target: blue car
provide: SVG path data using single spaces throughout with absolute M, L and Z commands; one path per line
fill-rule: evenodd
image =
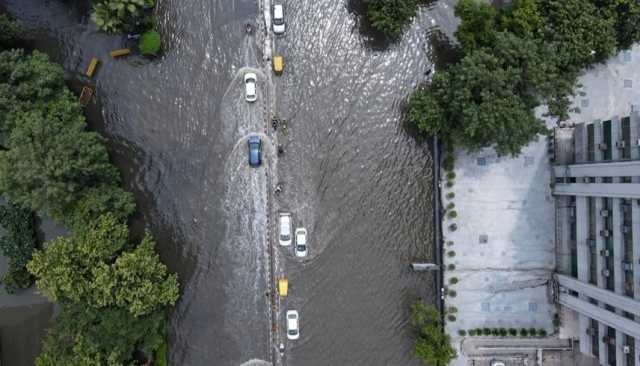
M 261 164 L 261 140 L 259 136 L 250 136 L 248 140 L 249 154 L 249 165 L 253 167 L 259 167 Z

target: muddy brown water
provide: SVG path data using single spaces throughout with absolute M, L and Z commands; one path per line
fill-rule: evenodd
M 302 338 L 287 345 L 287 365 L 419 365 L 411 355 L 412 340 L 408 325 L 408 307 L 418 296 L 435 305 L 434 276 L 410 272 L 410 260 L 433 258 L 432 165 L 429 145 L 401 123 L 409 91 L 426 80 L 425 71 L 431 67 L 427 31 L 434 23 L 449 32 L 455 26 L 448 0 L 425 8 L 404 37 L 393 45 L 374 45 L 359 33 L 358 16 L 345 2 L 334 0 L 303 0 L 286 3 L 287 35 L 275 40 L 275 49 L 285 55 L 285 75 L 274 78 L 277 113 L 289 121 L 289 135 L 278 137 L 285 149 L 269 182 L 266 171 L 246 167 L 246 135 L 264 130 L 264 94 L 254 106 L 244 102 L 241 76 L 245 71 L 264 68 L 259 40 L 242 32 L 246 23 L 260 20 L 256 1 L 232 0 L 159 1 L 158 13 L 166 50 L 160 58 L 149 60 L 136 55 L 112 61 L 107 52 L 127 44 L 125 37 L 102 34 L 89 21 L 86 3 L 52 0 L 0 0 L 1 6 L 24 23 L 32 46 L 48 53 L 68 71 L 70 80 L 96 85 L 99 103 L 89 108 L 90 125 L 107 136 L 112 157 L 121 170 L 128 188 L 135 192 L 141 213 L 133 223 L 139 232 L 144 226 L 154 231 L 163 260 L 181 276 L 182 295 L 170 318 L 170 358 L 173 365 L 239 365 L 250 360 L 269 360 L 267 281 L 265 247 L 270 204 L 273 210 L 291 211 L 296 225 L 309 230 L 310 256 L 302 262 L 280 247 L 291 282 L 291 293 L 286 305 L 301 313 Z M 92 56 L 102 60 L 94 80 L 88 81 L 82 75 Z M 283 193 L 269 203 L 266 192 L 275 181 L 283 183 Z

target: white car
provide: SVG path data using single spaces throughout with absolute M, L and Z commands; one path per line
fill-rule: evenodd
M 307 233 L 306 229 L 302 228 L 298 228 L 295 232 L 295 238 L 296 242 L 295 253 L 297 257 L 306 257 L 307 255 L 307 243 L 306 236 L 307 238 Z
M 296 340 L 300 337 L 299 328 L 299 313 L 295 310 L 289 310 L 286 312 L 287 330 L 287 338 L 290 340 Z
M 245 98 L 247 102 L 255 102 L 257 99 L 256 87 L 256 83 L 257 77 L 255 73 L 248 73 L 244 75 L 245 89 Z
M 282 4 L 278 4 L 273 6 L 273 30 L 275 34 L 283 34 L 285 31 L 285 26 L 283 6 Z
M 279 237 L 279 241 L 280 245 L 285 246 L 289 246 L 292 242 L 291 238 L 292 232 L 291 213 L 279 213 L 279 231 L 280 229 Z

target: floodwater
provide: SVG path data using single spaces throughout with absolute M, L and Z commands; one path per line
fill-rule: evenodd
M 408 325 L 408 307 L 418 296 L 435 305 L 434 275 L 411 273 L 409 261 L 434 258 L 432 166 L 429 144 L 416 136 L 400 121 L 409 92 L 426 79 L 431 57 L 426 30 L 435 24 L 449 32 L 454 25 L 448 0 L 425 8 L 401 41 L 385 47 L 367 40 L 359 33 L 358 16 L 343 0 L 303 0 L 286 2 L 287 34 L 275 40 L 275 49 L 285 56 L 285 73 L 282 77 L 269 76 L 268 63 L 262 61 L 262 37 L 243 33 L 245 22 L 258 23 L 262 18 L 256 0 L 159 0 L 158 12 L 166 50 L 163 56 L 152 61 L 136 56 L 112 61 L 107 52 L 127 45 L 124 37 L 101 34 L 90 24 L 86 4 L 59 0 L 0 0 L 1 5 L 26 25 L 33 46 L 44 50 L 65 67 L 73 83 L 88 82 L 96 86 L 99 102 L 88 109 L 91 125 L 106 135 L 113 158 L 122 171 L 127 186 L 135 192 L 141 212 L 134 225 L 149 227 L 157 238 L 162 259 L 181 276 L 182 297 L 172 313 L 170 328 L 170 364 L 235 366 L 270 361 L 269 242 L 276 240 L 275 212 L 291 211 L 295 224 L 308 229 L 309 256 L 303 260 L 295 259 L 291 248 L 276 248 L 275 261 L 290 281 L 290 294 L 283 305 L 301 312 L 301 339 L 286 344 L 286 365 L 419 365 L 411 355 L 412 340 Z M 256 170 L 247 166 L 246 137 L 252 133 L 263 137 L 264 166 Z M 244 101 L 242 76 L 249 71 L 258 73 L 258 101 L 250 105 Z M 271 131 L 268 120 L 272 104 L 280 117 L 288 120 L 288 134 Z M 94 80 L 88 81 L 82 74 L 92 56 L 102 61 Z M 285 155 L 276 158 L 273 143 L 283 144 Z M 275 183 L 282 183 L 281 195 L 271 194 Z

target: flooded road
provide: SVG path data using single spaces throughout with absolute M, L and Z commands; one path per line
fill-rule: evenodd
M 251 360 L 269 360 L 268 239 L 275 240 L 275 212 L 291 211 L 296 226 L 305 226 L 309 233 L 309 256 L 303 261 L 294 258 L 291 249 L 275 248 L 292 286 L 285 307 L 299 310 L 301 317 L 301 339 L 287 344 L 286 365 L 418 365 L 411 355 L 412 342 L 407 324 L 409 304 L 419 297 L 436 304 L 433 275 L 411 273 L 410 260 L 433 258 L 432 163 L 427 142 L 415 138 L 400 121 L 406 97 L 415 86 L 426 79 L 430 56 L 425 30 L 434 23 L 447 28 L 455 24 L 446 1 L 424 10 L 403 39 L 385 49 L 375 49 L 358 33 L 357 16 L 340 0 L 305 0 L 286 2 L 287 36 L 275 39 L 275 49 L 286 57 L 283 77 L 270 77 L 275 83 L 276 113 L 288 120 L 289 134 L 278 132 L 277 141 L 285 147 L 285 155 L 277 159 L 267 136 L 268 96 L 264 73 L 269 72 L 262 60 L 262 38 L 244 34 L 244 23 L 261 21 L 260 9 L 256 1 L 207 0 L 159 1 L 158 11 L 167 51 L 161 58 L 152 61 L 136 56 L 112 61 L 107 52 L 125 45 L 123 37 L 104 35 L 89 24 L 87 7 L 60 0 L 0 0 L 7 11 L 24 22 L 35 47 L 46 50 L 70 72 L 70 77 L 79 80 L 92 56 L 103 61 L 93 82 L 97 86 L 102 120 L 91 125 L 107 134 L 114 159 L 123 172 L 128 187 L 134 191 L 145 222 L 157 237 L 162 259 L 181 276 L 182 296 L 172 315 L 170 328 L 171 364 L 237 366 Z M 247 165 L 246 137 L 254 132 L 264 137 L 265 166 L 253 170 Z M 241 78 L 245 71 L 258 72 L 258 103 L 245 103 Z M 276 181 L 283 184 L 283 193 L 270 200 L 269 195 Z

